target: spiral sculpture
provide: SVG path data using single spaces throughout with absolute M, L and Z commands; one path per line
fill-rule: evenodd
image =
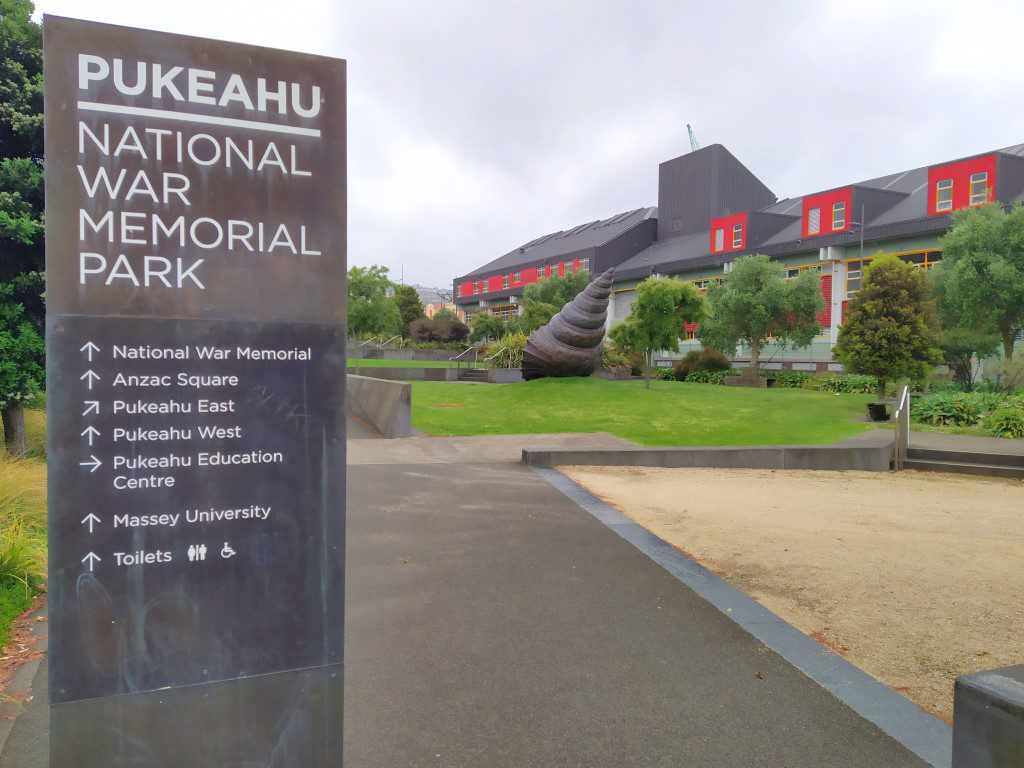
M 614 269 L 609 269 L 594 280 L 569 303 L 553 316 L 550 322 L 532 333 L 523 352 L 522 377 L 527 380 L 544 377 L 588 376 L 598 368 L 601 360 L 606 318 Z

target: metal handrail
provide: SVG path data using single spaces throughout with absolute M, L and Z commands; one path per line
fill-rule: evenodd
M 382 346 L 382 347 L 387 345 L 396 339 L 400 339 L 401 337 L 400 335 L 396 335 L 382 342 L 380 346 Z
M 368 339 L 364 341 L 357 345 L 357 349 L 360 349 L 368 344 L 373 343 L 380 338 L 376 336 L 373 336 Z
M 893 465 L 894 470 L 902 470 L 907 456 L 910 434 L 910 406 L 909 385 L 904 385 L 897 402 L 893 417 L 895 424 L 895 437 L 894 442 Z
M 475 352 L 474 357 L 474 367 L 478 362 L 478 347 L 469 347 L 458 355 L 449 358 L 449 362 L 456 361 L 456 367 L 460 367 L 460 359 L 471 351 Z
M 507 344 L 492 355 L 485 357 L 483 361 L 485 365 L 490 361 L 494 359 L 510 348 Z

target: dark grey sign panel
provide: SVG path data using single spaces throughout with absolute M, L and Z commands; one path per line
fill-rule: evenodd
M 344 383 L 345 295 L 345 84 L 344 61 L 58 18 L 44 20 L 46 91 L 51 763 L 56 768 L 125 766 L 317 768 L 341 765 L 345 438 Z

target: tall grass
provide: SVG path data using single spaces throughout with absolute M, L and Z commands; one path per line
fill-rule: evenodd
M 0 453 L 0 584 L 13 579 L 33 589 L 41 588 L 45 579 L 46 565 L 46 465 L 41 461 L 29 458 L 14 458 Z
M 31 606 L 35 596 L 45 590 L 47 563 L 47 508 L 45 435 L 46 431 L 45 394 L 31 403 L 25 413 L 26 427 L 29 447 L 27 457 L 12 457 L 0 449 L 0 648 L 6 646 L 14 619 Z

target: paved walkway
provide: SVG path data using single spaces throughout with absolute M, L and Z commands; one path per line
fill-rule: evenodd
M 910 447 L 919 448 L 987 454 L 1004 455 L 1024 455 L 1024 440 L 1020 440 L 968 435 L 958 435 L 915 431 L 911 429 Z
M 517 768 L 654 766 L 700 768 L 921 768 L 927 764 L 848 707 L 518 460 L 522 447 L 565 447 L 571 436 L 375 440 L 362 430 L 349 444 L 345 768 Z M 44 705 L 19 718 L 0 763 L 0 768 L 39 768 L 46 765 Z M 621 445 L 617 438 L 592 434 L 584 439 L 591 445 Z
M 511 446 L 488 449 L 478 438 L 350 442 L 346 710 L 346 764 L 363 768 L 575 766 L 594 768 L 632 766 L 797 768 L 925 766 L 924 762 L 812 681 L 527 467 L 516 462 Z M 565 441 L 562 436 L 524 438 L 536 447 Z

